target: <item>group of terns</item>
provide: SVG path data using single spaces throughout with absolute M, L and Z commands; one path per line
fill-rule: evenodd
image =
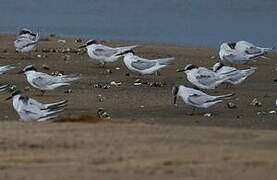
M 233 96 L 233 94 L 228 94 L 217 96 L 211 96 L 200 90 L 207 90 L 214 89 L 223 83 L 235 85 L 242 83 L 246 78 L 255 72 L 256 68 L 254 66 L 247 69 L 240 70 L 226 64 L 233 65 L 238 65 L 245 64 L 258 57 L 266 58 L 265 55 L 269 52 L 275 50 L 272 48 L 266 48 L 258 47 L 246 41 L 237 41 L 239 42 L 223 43 L 220 47 L 219 55 L 221 61 L 217 63 L 211 69 L 191 64 L 186 65 L 185 68 L 178 70 L 178 72 L 185 72 L 189 82 L 193 84 L 195 88 L 186 87 L 182 85 L 174 86 L 172 90 L 174 98 L 174 104 L 177 104 L 177 97 L 179 97 L 188 105 L 198 108 L 207 108 Z M 134 50 L 137 46 L 116 47 L 116 48 L 106 46 L 101 44 L 95 40 L 90 40 L 78 48 L 86 48 L 88 56 L 100 64 L 104 66 L 109 63 L 113 63 L 123 56 L 123 62 L 130 71 L 143 75 L 147 75 L 156 73 L 171 64 L 173 57 L 168 58 L 148 59 L 137 56 Z M 21 120 L 26 121 L 43 121 L 56 118 L 58 113 L 63 111 L 67 104 L 66 100 L 48 104 L 43 104 L 25 95 L 15 88 L 15 86 L 3 85 L 0 88 L 0 93 L 8 89 L 12 92 L 8 99 L 13 99 L 13 106 L 19 115 Z M 80 76 L 72 74 L 68 75 L 59 74 L 57 75 L 50 75 L 42 72 L 38 72 L 33 65 L 28 65 L 19 73 L 24 73 L 29 84 L 33 87 L 40 90 L 43 96 L 45 91 L 52 90 L 64 86 L 68 86 L 73 81 L 80 79 Z M 22 29 L 19 33 L 14 43 L 17 52 L 29 53 L 36 48 L 39 40 L 39 33 L 35 33 L 28 29 Z M 0 74 L 4 74 L 5 72 L 15 68 L 15 66 L 8 65 L 0 67 Z

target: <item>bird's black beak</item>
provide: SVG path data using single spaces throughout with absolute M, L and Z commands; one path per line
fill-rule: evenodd
M 86 48 L 88 46 L 85 44 L 78 47 L 80 49 Z
M 125 54 L 124 52 L 120 53 L 115 56 L 121 56 Z
M 10 100 L 10 98 L 11 100 L 13 96 L 8 96 L 10 97 L 6 98 L 6 101 Z
M 17 74 L 23 74 L 25 72 L 22 70 L 16 73 Z
M 174 97 L 173 104 L 177 106 L 177 96 L 175 94 Z
M 183 69 L 178 69 L 175 71 L 179 72 L 183 72 L 187 70 Z

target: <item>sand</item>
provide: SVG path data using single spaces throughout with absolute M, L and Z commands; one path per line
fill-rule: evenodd
M 0 127 L 1 131 L 0 142 L 0 178 L 5 179 L 136 179 L 276 179 L 276 137 L 277 118 L 275 114 L 267 114 L 272 110 L 276 110 L 275 103 L 277 96 L 276 70 L 277 66 L 277 54 L 269 54 L 270 59 L 260 59 L 241 68 L 253 66 L 257 68 L 257 72 L 239 86 L 227 88 L 222 86 L 208 94 L 237 93 L 231 101 L 238 107 L 230 110 L 227 106 L 227 101 L 206 110 L 199 110 L 192 114 L 192 108 L 185 105 L 179 99 L 177 108 L 172 105 L 171 89 L 173 85 L 180 84 L 190 86 L 183 73 L 177 73 L 176 69 L 181 68 L 190 63 L 210 67 L 217 61 L 217 49 L 174 47 L 175 46 L 140 44 L 136 50 L 138 55 L 149 58 L 168 57 L 177 57 L 173 65 L 162 71 L 160 76 L 156 77 L 152 76 L 138 77 L 147 82 L 161 82 L 166 85 L 159 87 L 150 87 L 149 85 L 133 86 L 137 77 L 126 69 L 121 60 L 104 68 L 97 65 L 84 53 L 44 53 L 45 49 L 75 48 L 81 45 L 72 39 L 67 39 L 65 44 L 58 42 L 59 37 L 40 42 L 39 49 L 30 56 L 16 53 L 12 44 L 16 36 L 8 35 L 0 35 L 0 56 L 1 64 L 15 64 L 19 68 L 1 77 L 1 83 L 10 82 L 22 90 L 27 89 L 26 94 L 43 102 L 51 102 L 67 98 L 69 104 L 66 110 L 60 115 L 60 119 L 77 118 L 81 116 L 88 116 L 77 122 L 23 123 L 18 121 L 18 116 L 13 109 L 10 101 L 4 101 L 9 93 L 0 93 L 1 103 Z M 39 91 L 29 86 L 24 76 L 15 73 L 27 64 L 32 64 L 39 70 L 49 73 L 63 70 L 66 74 L 73 73 L 80 73 L 82 77 L 81 81 L 76 82 L 70 87 L 50 91 L 41 97 Z M 111 120 L 98 120 L 97 115 L 98 108 L 103 108 L 110 116 Z M 112 86 L 106 89 L 96 88 L 95 84 L 108 84 L 112 81 L 121 82 L 120 87 Z M 112 46 L 130 45 L 134 43 L 120 42 L 103 42 Z M 263 104 L 260 108 L 249 105 L 255 97 Z M 212 117 L 204 117 L 204 113 L 212 113 Z M 44 64 L 48 66 L 50 70 L 41 69 Z M 73 93 L 63 93 L 70 88 Z M 260 112 L 266 112 L 265 116 L 256 114 Z M 113 72 L 108 74 L 107 69 Z

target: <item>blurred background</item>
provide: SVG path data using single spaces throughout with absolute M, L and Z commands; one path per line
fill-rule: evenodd
M 111 40 L 144 42 L 195 47 L 218 47 L 223 41 L 242 40 L 247 40 L 262 46 L 275 46 L 277 34 L 277 0 L 116 0 L 58 0 L 49 0 L 45 1 L 41 0 L 1 0 L 0 13 L 0 32 L 15 33 L 22 27 L 27 27 L 42 33 L 54 33 L 65 36 Z

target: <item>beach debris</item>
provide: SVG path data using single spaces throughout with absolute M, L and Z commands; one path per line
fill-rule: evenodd
M 267 113 L 271 114 L 276 114 L 276 111 L 274 110 L 272 110 Z
M 213 116 L 212 113 L 206 113 L 205 112 L 204 117 L 212 117 Z
M 43 64 L 42 67 L 42 69 L 46 70 L 50 70 L 49 66 L 47 64 Z
M 209 58 L 213 60 L 217 58 L 215 56 L 211 56 L 211 57 Z
M 233 109 L 237 108 L 237 105 L 235 103 L 231 102 L 229 102 L 228 104 L 227 102 L 227 106 L 229 109 Z
M 104 98 L 105 99 L 101 94 L 98 94 L 97 97 L 99 102 L 104 102 Z
M 111 119 L 110 115 L 103 109 L 105 108 L 98 108 L 97 113 L 98 118 L 103 119 Z
M 252 106 L 261 107 L 262 105 L 262 103 L 261 102 L 256 99 L 258 98 L 254 98 L 250 104 Z
M 166 83 L 164 82 L 150 82 L 147 84 L 151 87 L 162 87 L 166 86 Z
M 110 69 L 106 69 L 105 72 L 105 74 L 112 74 L 112 70 Z
M 51 73 L 51 75 L 56 76 L 60 76 L 64 75 L 64 72 L 62 71 L 55 71 Z
M 109 89 L 111 86 L 108 84 L 95 83 L 93 86 L 95 88 L 105 89 Z
M 30 87 L 29 86 L 25 86 L 24 89 L 25 91 L 29 91 L 30 89 Z
M 66 40 L 62 39 L 57 40 L 58 44 L 59 43 L 65 44 L 66 42 Z
M 110 82 L 111 87 L 112 86 L 116 86 L 116 87 L 121 85 L 123 83 L 119 82 L 111 81 L 113 82 Z
M 78 38 L 79 39 L 75 39 L 74 42 L 77 43 L 82 43 L 84 41 L 82 39 Z
M 72 89 L 68 89 L 63 92 L 67 94 L 74 92 L 72 90 Z
M 258 116 L 262 116 L 267 115 L 267 112 L 263 111 L 258 111 L 257 114 Z

